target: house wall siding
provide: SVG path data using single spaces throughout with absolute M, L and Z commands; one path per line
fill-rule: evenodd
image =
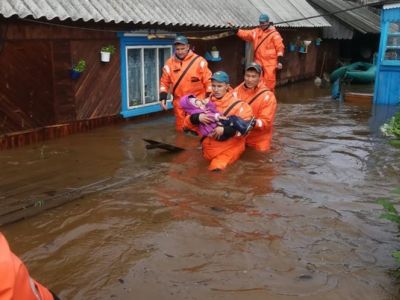
M 0 19 L 0 65 L 4 68 L 0 74 L 0 149 L 13 147 L 48 138 L 60 136 L 113 122 L 117 119 L 121 111 L 121 84 L 119 39 L 116 32 L 59 27 L 12 20 Z M 319 48 L 312 43 L 307 54 L 289 52 L 288 45 L 290 41 L 309 39 L 313 41 L 320 35 L 319 29 L 299 29 L 280 29 L 286 46 L 284 61 L 284 69 L 277 74 L 278 84 L 314 77 L 319 71 L 318 62 L 324 42 Z M 233 87 L 242 82 L 245 62 L 245 43 L 235 35 L 216 40 L 189 40 L 195 52 L 202 56 L 214 46 L 218 48 L 223 60 L 219 62 L 209 62 L 209 66 L 212 71 L 225 70 L 231 77 L 231 83 Z M 81 59 L 86 59 L 87 68 L 78 80 L 72 80 L 69 76 L 70 68 Z M 100 48 L 110 44 L 115 45 L 116 51 L 109 63 L 100 63 Z M 83 23 L 86 28 L 97 25 Z M 102 24 L 96 27 L 101 30 Z M 327 67 L 330 62 L 327 57 Z M 80 26 L 79 22 L 73 26 Z
M 0 134 L 43 126 L 54 122 L 52 66 L 50 58 L 51 56 L 51 46 L 49 42 L 41 40 L 36 41 L 16 40 L 2 42 L 0 53 L 0 64 L 1 68 L 0 77 Z
M 13 21 L 1 21 L 0 26 L 2 37 L 0 44 L 0 64 L 3 68 L 0 74 L 0 134 L 26 130 L 39 127 L 80 120 L 119 115 L 121 102 L 120 84 L 119 56 L 115 54 L 110 63 L 106 64 L 100 62 L 100 48 L 111 43 L 118 49 L 118 39 L 116 33 L 57 27 Z M 68 74 L 72 65 L 81 58 L 85 59 L 87 63 L 87 69 L 78 80 L 72 80 Z

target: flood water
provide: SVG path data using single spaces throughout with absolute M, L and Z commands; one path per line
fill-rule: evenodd
M 278 88 L 278 108 L 272 151 L 266 154 L 248 150 L 237 163 L 221 173 L 209 173 L 195 137 L 175 134 L 172 116 L 167 115 L 141 122 L 128 122 L 24 148 L 0 152 L 0 224 L 12 248 L 28 265 L 31 275 L 55 291 L 63 299 L 303 299 L 398 299 L 398 286 L 388 271 L 396 267 L 390 252 L 399 248 L 397 228 L 391 223 L 378 218 L 383 209 L 375 203 L 378 198 L 393 196 L 392 191 L 400 185 L 400 150 L 388 145 L 378 131 L 379 124 L 391 111 L 387 108 L 372 108 L 331 101 L 328 90 L 316 88 L 309 82 Z M 142 138 L 150 138 L 181 146 L 188 150 L 176 154 L 165 153 L 161 150 L 146 150 Z

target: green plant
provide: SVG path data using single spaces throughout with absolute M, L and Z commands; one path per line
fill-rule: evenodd
M 216 46 L 212 46 L 211 49 L 211 51 L 218 51 L 217 47 Z
M 80 73 L 84 71 L 85 71 L 87 64 L 86 66 L 86 61 L 84 59 L 80 59 L 77 64 L 74 65 L 72 69 L 73 70 Z
M 400 138 L 400 112 L 397 112 L 387 123 L 383 124 L 380 128 L 381 132 L 386 136 L 397 138 Z
M 377 203 L 383 206 L 385 212 L 380 215 L 380 218 L 388 220 L 397 224 L 399 231 L 400 229 L 400 217 L 399 213 L 392 202 L 393 201 L 391 201 L 387 199 L 379 199 Z M 397 263 L 400 264 L 400 250 L 392 251 L 392 255 Z M 400 278 L 400 267 L 399 267 L 393 271 L 393 274 L 398 278 Z M 398 188 L 393 192 L 398 196 L 398 200 L 400 200 L 400 188 Z
M 101 48 L 102 53 L 103 52 L 109 52 L 111 54 L 115 53 L 116 49 L 114 45 L 108 45 Z

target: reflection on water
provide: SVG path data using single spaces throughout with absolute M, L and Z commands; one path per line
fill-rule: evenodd
M 174 134 L 173 119 L 169 116 L 140 123 L 124 124 L 50 142 L 45 145 L 3 152 L 1 156 L 2 173 L 0 186 L 1 208 L 11 210 L 40 197 L 46 200 L 44 207 L 58 196 L 75 190 L 78 199 L 27 219 L 1 227 L 13 248 L 27 263 L 34 276 L 58 292 L 63 299 L 374 299 L 396 299 L 398 289 L 386 271 L 395 265 L 390 253 L 398 245 L 395 226 L 379 219 L 380 207 L 374 203 L 377 198 L 390 196 L 391 191 L 399 185 L 400 153 L 367 125 L 373 115 L 369 109 L 331 101 L 328 90 L 318 89 L 306 82 L 278 90 L 279 103 L 273 149 L 267 155 L 248 150 L 236 164 L 221 173 L 209 173 L 196 138 Z M 145 150 L 143 138 L 150 138 L 185 147 L 186 151 L 176 154 Z

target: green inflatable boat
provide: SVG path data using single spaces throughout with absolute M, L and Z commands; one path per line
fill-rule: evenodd
M 333 82 L 340 78 L 343 79 L 349 79 L 353 83 L 372 83 L 375 79 L 375 75 L 376 69 L 375 65 L 369 63 L 361 62 L 357 62 L 352 64 L 341 67 L 337 69 L 331 73 L 330 78 L 331 82 Z

